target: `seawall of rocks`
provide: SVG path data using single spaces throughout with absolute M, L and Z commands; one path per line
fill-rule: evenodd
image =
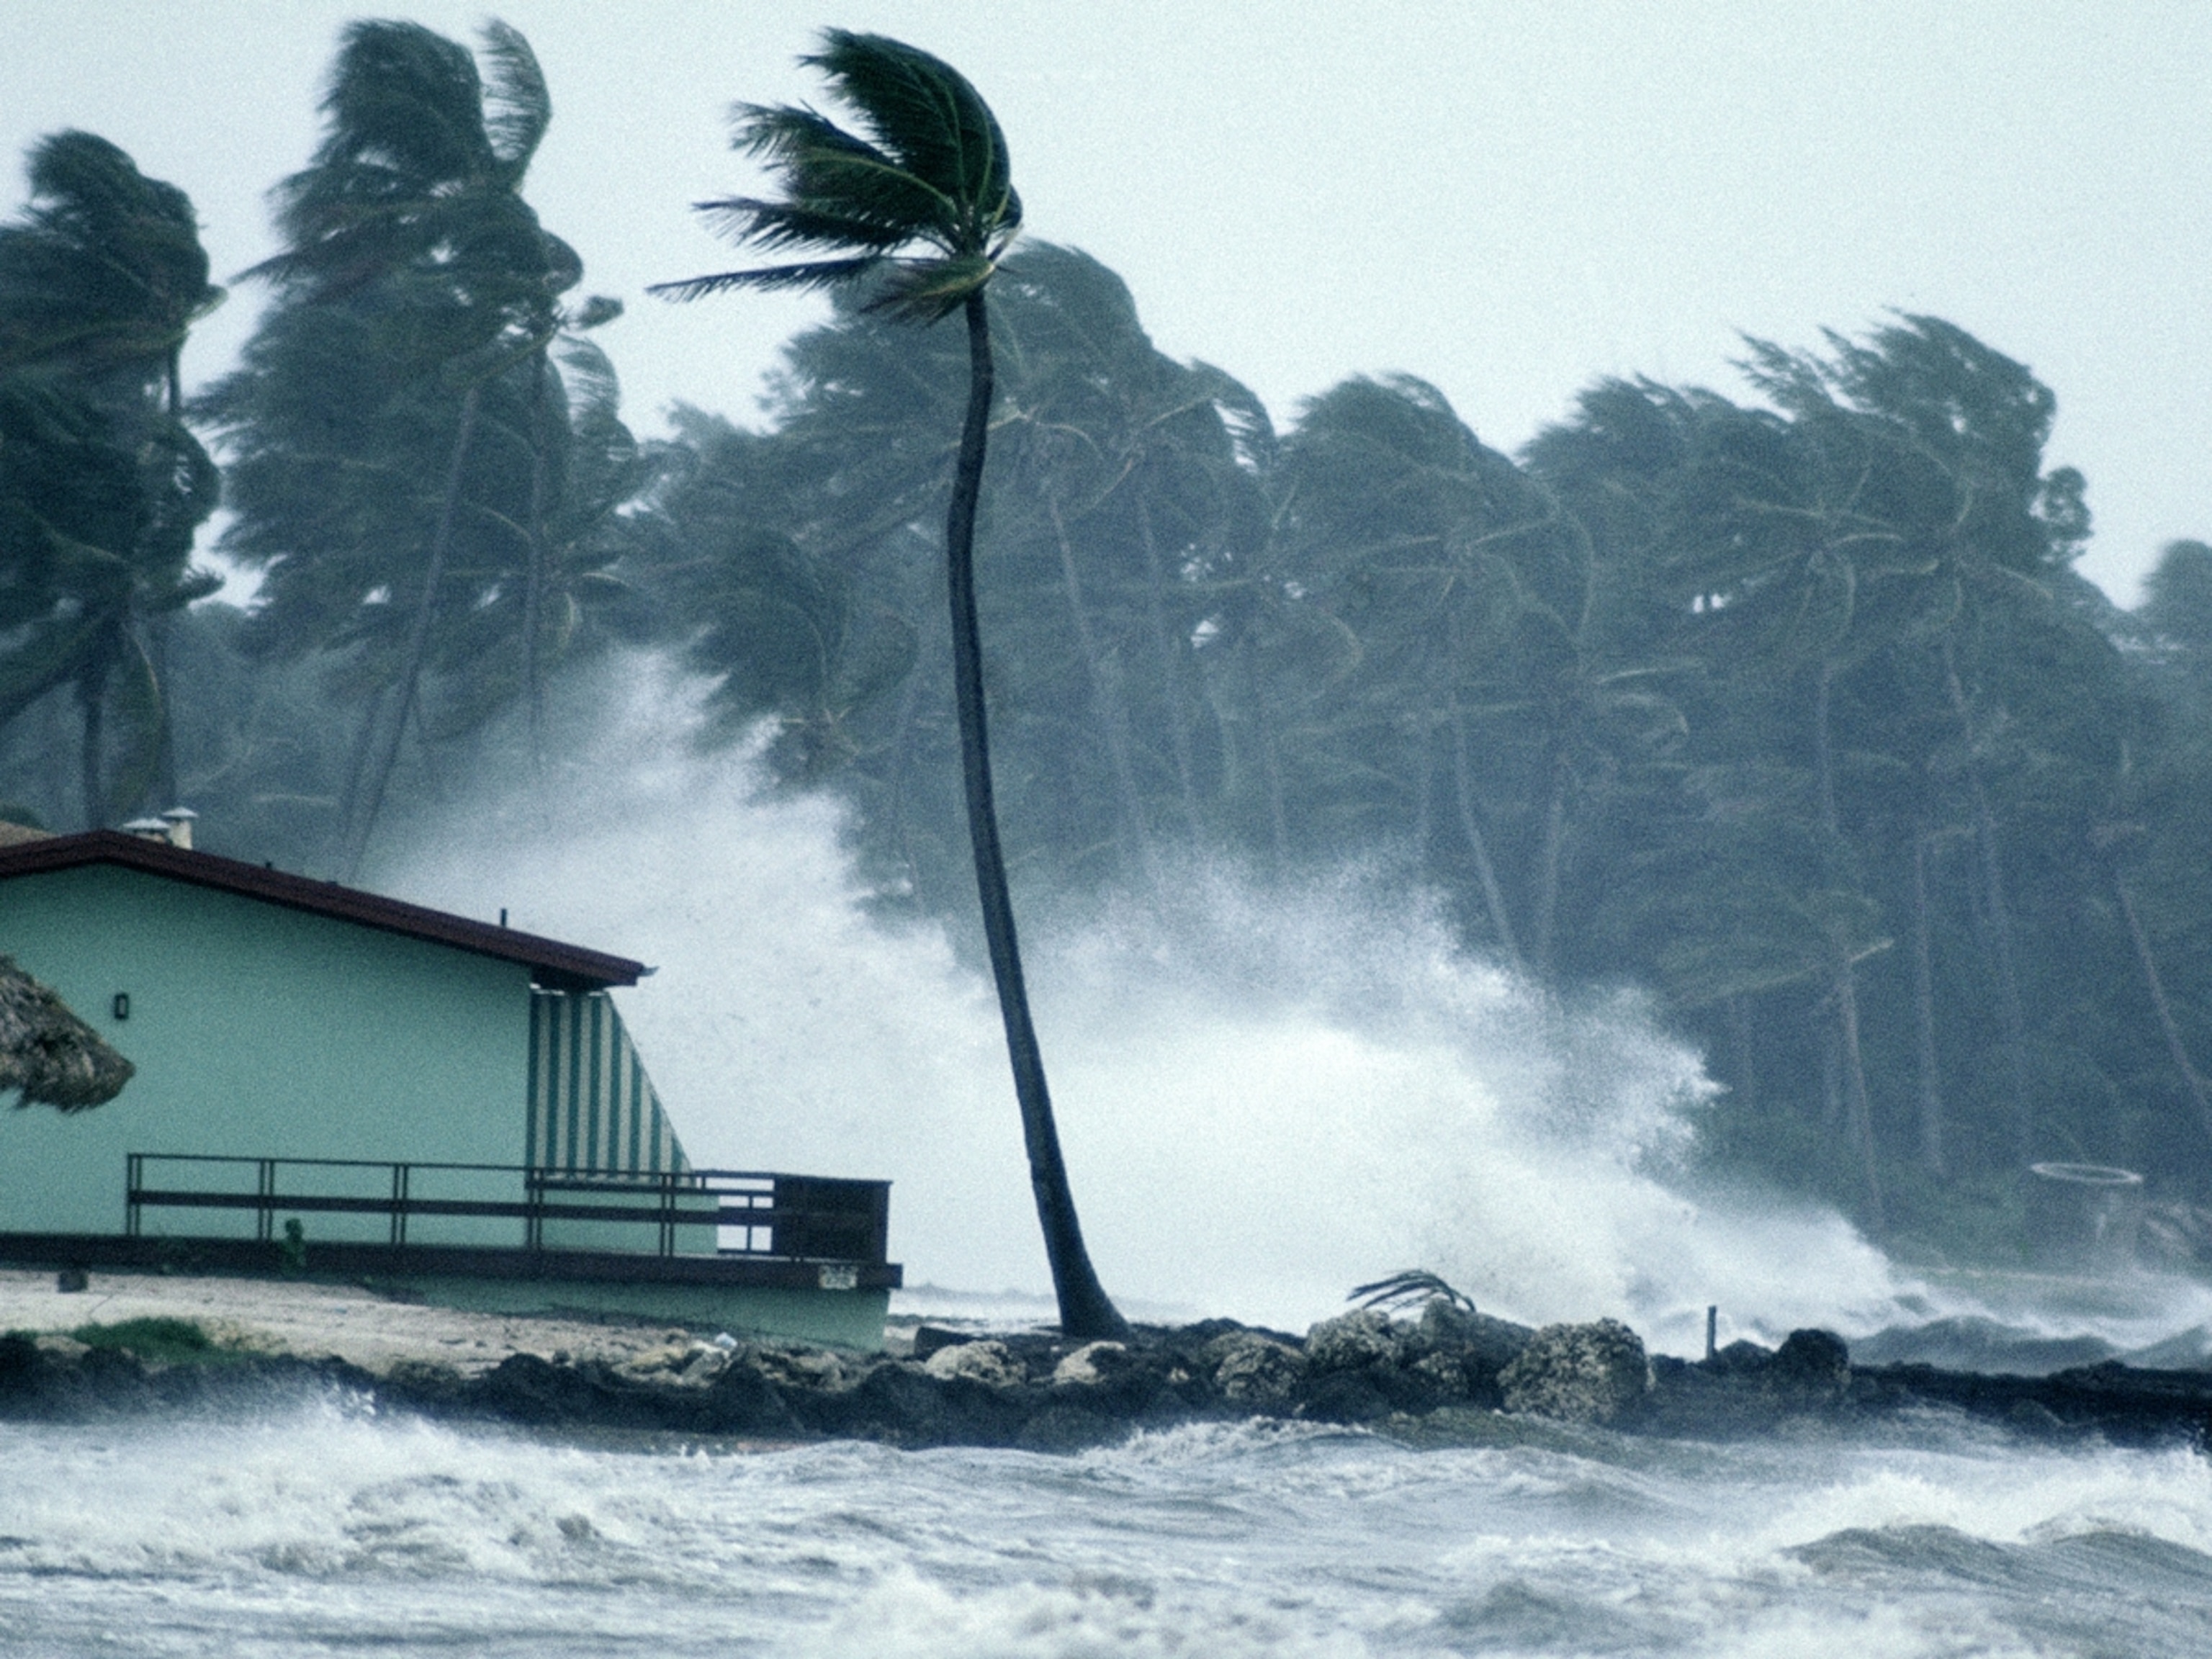
M 2203 1446 L 2212 1428 L 2212 1373 L 2143 1370 L 2111 1364 L 2036 1377 L 1948 1372 L 1925 1366 L 1852 1367 L 1844 1341 L 1826 1331 L 1798 1331 L 1772 1351 L 1741 1341 L 1699 1363 L 1648 1355 L 1634 1333 L 1613 1320 L 1529 1329 L 1436 1299 L 1413 1319 L 1362 1310 L 1319 1323 L 1301 1338 L 1222 1321 L 1135 1331 L 1129 1341 L 1071 1345 L 1048 1333 L 987 1336 L 921 1327 L 910 1355 L 892 1358 L 671 1334 L 669 1340 L 621 1363 L 518 1353 L 473 1376 L 439 1365 L 405 1363 L 379 1376 L 341 1360 L 233 1353 L 169 1364 L 55 1337 L 0 1337 L 0 1419 L 79 1422 L 132 1413 L 253 1408 L 304 1390 L 336 1390 L 373 1408 L 566 1432 L 612 1431 L 772 1443 L 855 1437 L 912 1447 L 961 1444 L 1063 1451 L 1112 1441 L 1139 1428 L 1255 1416 L 1375 1427 L 1422 1441 L 1486 1440 L 1524 1420 L 1595 1425 L 1690 1437 L 1735 1437 L 1812 1422 L 1868 1425 L 1911 1411 L 1961 1410 L 2039 1437 L 2097 1437 L 2132 1444 L 2176 1438 Z

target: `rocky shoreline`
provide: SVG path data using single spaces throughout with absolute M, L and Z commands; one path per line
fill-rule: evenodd
M 374 1410 L 567 1434 L 629 1433 L 758 1443 L 860 1437 L 915 1449 L 956 1444 L 1066 1452 L 1182 1423 L 1261 1418 L 1369 1427 L 1423 1443 L 1482 1443 L 1548 1423 L 1695 1438 L 1904 1425 L 1911 1412 L 1960 1411 L 2029 1437 L 2204 1446 L 2212 1427 L 2212 1372 L 2144 1370 L 2112 1363 L 2036 1377 L 1948 1371 L 1925 1365 L 1852 1366 L 1842 1340 L 1825 1331 L 1797 1331 L 1773 1351 L 1741 1341 L 1698 1363 L 1648 1354 L 1634 1333 L 1613 1320 L 1532 1330 L 1436 1298 L 1412 1319 L 1364 1310 L 1319 1323 L 1302 1338 L 1222 1321 L 1136 1330 L 1127 1343 L 1067 1344 L 1048 1332 L 988 1335 L 921 1325 L 908 1354 L 869 1355 L 674 1332 L 622 1354 L 516 1352 L 480 1370 L 409 1358 L 376 1373 L 337 1356 L 313 1358 L 214 1345 L 179 1358 L 23 1331 L 0 1337 L 0 1420 L 82 1422 L 135 1414 L 261 1409 L 280 1398 L 324 1392 Z

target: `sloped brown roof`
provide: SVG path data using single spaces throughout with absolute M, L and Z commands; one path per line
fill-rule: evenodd
M 97 865 L 121 866 L 529 966 L 537 982 L 555 990 L 593 990 L 634 984 L 649 970 L 638 962 L 340 885 L 112 830 L 97 830 L 0 846 L 0 879 Z

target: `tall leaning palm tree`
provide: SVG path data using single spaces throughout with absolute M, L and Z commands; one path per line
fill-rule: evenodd
M 819 289 L 872 281 L 878 285 L 872 307 L 924 325 L 963 312 L 969 345 L 969 392 L 948 511 L 945 545 L 955 687 L 969 828 L 986 937 L 1000 1005 L 1030 1171 L 1065 1334 L 1083 1340 L 1119 1336 L 1127 1328 L 1091 1267 L 1066 1173 L 1039 1047 L 1030 1012 L 994 809 L 974 580 L 974 534 L 995 380 L 985 290 L 1021 222 L 1006 141 L 995 117 L 966 78 L 934 56 L 886 37 L 830 29 L 805 64 L 823 73 L 836 99 L 858 118 L 855 132 L 806 107 L 739 106 L 734 147 L 759 159 L 784 190 L 781 199 L 731 197 L 700 207 L 732 240 L 770 252 L 814 256 L 660 285 L 654 291 L 684 301 L 734 289 Z

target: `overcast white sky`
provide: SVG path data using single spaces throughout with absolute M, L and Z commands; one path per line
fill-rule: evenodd
M 2084 568 L 2125 601 L 2166 540 L 2212 534 L 2212 285 L 2211 4 L 2147 1 L 1752 3 L 1643 0 L 1365 0 L 1358 5 L 1277 0 L 888 0 L 826 9 L 817 0 L 514 0 L 496 11 L 529 35 L 547 70 L 557 112 L 528 194 L 587 262 L 586 290 L 623 296 L 631 313 L 605 335 L 641 430 L 678 398 L 747 417 L 778 343 L 815 312 L 812 302 L 739 297 L 676 308 L 643 296 L 644 284 L 732 263 L 686 209 L 745 179 L 725 143 L 728 104 L 807 98 L 814 83 L 792 63 L 824 22 L 899 34 L 959 65 L 1001 116 L 1035 234 L 1084 246 L 1125 276 L 1163 349 L 1218 362 L 1291 418 L 1297 400 L 1353 372 L 1407 370 L 1437 382 L 1487 442 L 1515 449 L 1599 374 L 1638 373 L 1734 392 L 1737 331 L 1812 345 L 1824 326 L 1859 331 L 1894 307 L 1943 315 L 2033 368 L 2061 399 L 2051 459 L 2084 469 L 2099 528 Z M 386 9 L 283 0 L 0 0 L 0 149 L 16 157 L 38 135 L 70 125 L 103 133 L 194 198 L 220 275 L 269 251 L 262 195 L 313 147 L 318 89 L 343 21 L 386 10 L 466 37 L 489 10 L 435 0 Z M 252 321 L 250 289 L 202 327 L 187 362 L 196 380 L 221 371 Z M 21 201 L 21 172 L 0 182 L 0 204 Z

